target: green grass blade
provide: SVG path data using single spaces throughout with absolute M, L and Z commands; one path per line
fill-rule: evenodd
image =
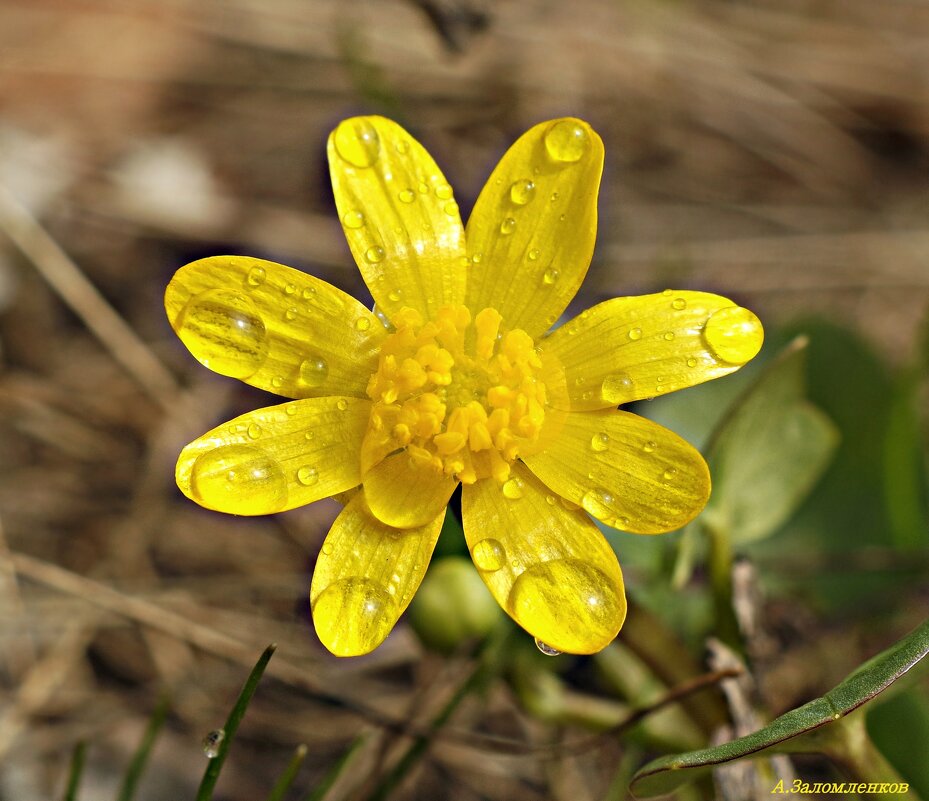
M 146 766 L 155 741 L 167 717 L 169 706 L 168 699 L 166 695 L 160 700 L 151 717 L 141 742 L 132 759 L 125 775 L 118 797 L 118 801 L 131 801 L 135 793 L 136 788 Z
M 69 777 L 65 793 L 63 797 L 64 801 L 75 801 L 85 763 L 86 751 L 86 743 L 82 741 L 77 743 L 73 751 L 69 771 Z
M 359 749 L 366 739 L 366 735 L 359 735 L 344 753 L 329 770 L 318 785 L 304 798 L 304 801 L 322 801 L 341 774 L 346 766 L 353 756 Z
M 196 801 L 211 801 L 215 786 L 230 746 L 235 736 L 238 727 L 255 692 L 270 659 L 276 648 L 276 644 L 271 644 L 263 653 L 249 675 L 235 704 L 230 712 L 223 730 L 225 736 L 219 744 L 218 752 L 215 757 L 210 759 L 196 796 Z
M 307 751 L 307 746 L 301 743 L 296 750 L 288 766 L 272 790 L 267 801 L 282 801 L 287 791 L 292 784 L 305 758 Z

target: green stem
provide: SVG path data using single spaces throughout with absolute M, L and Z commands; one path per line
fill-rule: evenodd
M 742 645 L 732 603 L 732 573 L 733 555 L 729 533 L 725 526 L 715 525 L 706 527 L 709 544 L 709 569 L 714 601 L 716 625 L 716 635 L 729 646 L 741 651 Z
M 69 777 L 67 786 L 64 797 L 64 801 L 74 801 L 77 797 L 77 793 L 84 767 L 86 754 L 86 743 L 82 741 L 77 743 L 73 751 L 69 771 Z

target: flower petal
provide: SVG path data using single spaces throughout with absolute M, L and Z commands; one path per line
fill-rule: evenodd
M 503 316 L 508 328 L 521 328 L 534 337 L 544 333 L 558 318 L 582 284 L 593 252 L 597 219 L 597 197 L 603 163 L 603 145 L 598 135 L 582 120 L 569 118 L 542 123 L 529 130 L 507 151 L 481 192 L 467 226 L 468 251 L 472 258 L 467 287 L 467 304 L 474 314 L 486 307 L 495 307 Z
M 348 243 L 365 281 L 379 307 L 390 319 L 406 305 L 428 316 L 443 305 L 463 303 L 465 288 L 465 239 L 459 211 L 450 186 L 426 150 L 399 125 L 379 116 L 344 119 L 329 137 L 328 154 L 332 184 L 337 207 Z
M 220 374 L 238 378 L 261 389 L 292 398 L 338 395 L 364 397 L 368 379 L 377 366 L 377 348 L 387 333 L 379 320 L 355 299 L 318 278 L 274 262 L 241 256 L 209 257 L 186 265 L 176 272 L 165 292 L 165 306 L 171 326 L 198 361 Z
M 371 512 L 385 524 L 402 529 L 418 527 L 426 524 L 440 514 L 457 486 L 458 481 L 435 470 L 432 466 L 416 463 L 404 452 L 384 459 L 365 474 L 363 481 L 364 493 Z
M 556 493 L 576 504 L 604 523 L 629 532 L 648 534 L 660 533 L 680 528 L 696 516 L 705 505 L 710 493 L 710 475 L 704 459 L 693 447 L 675 434 L 650 420 L 618 409 L 568 414 L 560 423 L 564 426 L 545 451 L 524 457 L 525 463 L 536 476 Z
M 582 654 L 598 652 L 614 639 L 624 621 L 626 610 L 623 581 L 616 556 L 592 521 L 581 510 L 567 508 L 519 462 L 514 463 L 510 480 L 502 486 L 492 478 L 463 487 L 462 501 L 463 529 L 477 569 L 501 607 L 530 634 L 559 651 Z
M 250 412 L 217 427 L 185 447 L 177 461 L 176 482 L 185 495 L 206 508 L 239 515 L 262 515 L 290 509 L 351 489 L 362 481 L 357 455 L 368 423 L 370 401 L 351 398 L 327 397 L 295 401 Z
M 368 653 L 383 642 L 407 606 L 422 580 L 443 524 L 445 510 L 424 526 L 401 530 L 393 528 L 376 519 L 365 506 L 363 494 L 359 493 L 349 503 L 334 522 L 324 543 L 313 574 L 310 595 L 315 629 L 324 646 L 337 656 L 354 656 Z
M 757 354 L 763 341 L 763 328 L 755 315 L 723 297 L 704 292 L 667 290 L 658 294 L 610 299 L 587 310 L 539 342 L 544 359 L 555 360 L 564 368 L 566 393 L 552 392 L 549 399 L 552 404 L 577 410 L 602 409 L 692 386 L 733 372 Z

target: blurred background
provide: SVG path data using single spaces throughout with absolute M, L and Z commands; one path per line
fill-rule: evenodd
M 170 693 L 170 713 L 136 797 L 153 801 L 192 799 L 206 763 L 200 739 L 222 723 L 252 665 L 269 641 L 280 645 L 220 776 L 216 799 L 264 799 L 300 742 L 309 748 L 291 797 L 310 792 L 360 734 L 364 736 L 326 799 L 364 799 L 383 791 L 391 768 L 462 686 L 469 691 L 391 792 L 396 799 L 620 799 L 633 772 L 649 758 L 726 739 L 825 692 L 858 665 L 914 628 L 929 610 L 926 485 L 929 264 L 929 4 L 915 0 L 522 0 L 82 0 L 0 0 L 0 800 L 60 798 L 73 744 L 89 744 L 80 799 L 112 799 L 161 694 Z M 229 253 L 256 255 L 305 269 L 370 303 L 335 214 L 325 158 L 325 138 L 342 117 L 379 112 L 402 122 L 429 149 L 453 186 L 465 217 L 493 166 L 515 137 L 541 120 L 565 114 L 585 118 L 603 137 L 607 151 L 596 254 L 572 313 L 605 298 L 672 287 L 716 291 L 754 309 L 769 337 L 758 365 L 729 378 L 636 408 L 712 451 L 727 412 L 796 334 L 808 337 L 793 400 L 821 421 L 823 446 L 813 454 L 789 450 L 749 473 L 762 501 L 719 474 L 720 499 L 749 512 L 771 495 L 784 501 L 764 525 L 732 534 L 730 587 L 713 570 L 714 539 L 699 526 L 657 539 L 607 532 L 623 563 L 633 608 L 620 640 L 598 659 L 545 658 L 514 635 L 475 690 L 476 643 L 495 617 L 464 614 L 487 599 L 454 558 L 467 553 L 461 538 L 445 537 L 416 611 L 369 657 L 338 662 L 319 646 L 306 599 L 314 558 L 339 505 L 330 500 L 270 518 L 239 519 L 206 512 L 183 498 L 173 484 L 174 461 L 182 446 L 223 420 L 278 399 L 201 368 L 169 329 L 160 298 L 174 270 L 197 257 Z M 887 758 L 925 797 L 929 792 L 929 688 L 924 676 L 869 710 L 868 728 Z M 710 676 L 708 689 L 616 733 L 585 739 L 722 664 L 747 663 L 739 692 Z M 809 758 L 776 765 L 766 779 L 739 790 L 726 778 L 680 791 L 682 798 L 769 796 L 774 776 L 839 777 L 829 762 Z M 760 449 L 750 429 L 737 432 L 741 449 Z

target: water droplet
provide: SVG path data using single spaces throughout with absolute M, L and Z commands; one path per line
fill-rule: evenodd
M 664 471 L 663 475 L 664 481 L 671 481 L 677 474 L 677 469 L 672 467 Z
M 283 380 L 280 376 L 276 376 L 272 378 L 271 383 L 273 388 L 278 389 L 283 386 Z
M 370 246 L 365 252 L 365 259 L 371 263 L 378 263 L 383 260 L 385 253 L 384 249 L 379 246 Z
M 254 446 L 234 444 L 213 449 L 200 455 L 191 468 L 190 487 L 194 499 L 208 508 L 233 514 L 257 515 L 278 512 L 285 506 L 287 499 L 287 483 L 279 465 L 262 450 Z
M 358 229 L 364 226 L 365 222 L 365 218 L 362 212 L 355 210 L 346 213 L 342 218 L 343 226 L 349 229 Z
M 181 314 L 178 329 L 179 337 L 198 360 L 207 367 L 223 375 L 243 379 L 253 375 L 263 364 L 268 354 L 268 343 L 265 325 L 250 297 L 237 292 L 220 289 L 212 289 L 197 295 L 188 302 Z
M 471 260 L 473 264 L 477 264 L 481 263 L 483 256 L 484 255 L 480 252 L 471 255 Z
M 753 358 L 759 351 L 763 342 L 763 328 L 757 317 L 750 310 L 733 305 L 717 311 L 708 320 L 703 331 L 703 337 L 711 351 L 719 360 L 732 364 L 741 365 Z
M 452 197 L 453 193 L 452 187 L 444 183 L 436 186 L 435 190 L 434 190 L 436 197 L 442 200 L 447 200 Z
M 220 747 L 225 739 L 225 731 L 222 729 L 217 729 L 209 732 L 202 740 L 202 747 L 204 755 L 209 759 L 214 759 L 219 755 Z
M 339 399 L 336 404 L 338 410 L 343 411 L 347 410 L 348 402 L 344 399 Z
M 589 146 L 589 135 L 585 127 L 573 120 L 562 120 L 553 125 L 545 135 L 545 144 L 548 154 L 554 161 L 564 163 L 571 163 L 579 161 L 585 153 Z
M 617 520 L 619 527 L 627 531 L 631 522 L 630 518 L 626 516 L 620 516 Z
M 512 234 L 515 229 L 516 225 L 516 220 L 511 217 L 507 217 L 502 221 L 500 228 L 501 234 L 508 235 Z
M 604 489 L 600 488 L 595 488 L 585 493 L 581 500 L 581 506 L 590 514 L 594 517 L 604 522 L 609 523 L 613 520 L 614 516 L 612 508 L 614 501 L 613 495 Z
M 529 203 L 533 199 L 536 189 L 534 182 L 527 179 L 523 179 L 515 182 L 511 185 L 509 192 L 510 198 L 513 203 L 519 206 L 523 206 Z
M 411 189 L 407 188 L 400 191 L 398 195 L 400 201 L 404 203 L 409 204 L 413 202 L 415 198 L 415 192 Z
M 250 269 L 247 275 L 247 282 L 250 286 L 255 287 L 260 286 L 266 280 L 266 270 L 261 266 L 256 265 Z
M 669 296 L 673 294 L 673 291 L 669 288 L 667 288 L 662 291 L 662 295 L 665 296 Z
M 302 292 L 302 298 L 305 300 L 309 300 L 316 295 L 316 289 L 313 287 L 306 287 Z
M 489 572 L 494 572 L 500 570 L 506 563 L 506 553 L 504 547 L 498 540 L 491 538 L 487 538 L 477 542 L 471 550 L 472 558 L 476 566 L 481 570 Z
M 314 623 L 319 637 L 329 650 L 340 656 L 352 656 L 367 653 L 379 645 L 391 631 L 398 616 L 398 608 L 388 592 L 371 580 L 362 578 L 346 578 L 331 584 L 319 594 L 312 606 Z
M 446 215 L 454 217 L 459 211 L 459 207 L 456 201 L 447 201 L 443 206 L 443 210 Z
M 614 403 L 618 404 L 627 402 L 633 398 L 634 387 L 634 383 L 631 377 L 625 372 L 620 372 L 606 376 L 601 385 L 601 395 L 602 399 L 610 403 Z
M 296 291 L 297 288 L 295 284 L 289 283 L 285 285 L 283 290 L 284 294 L 288 296 L 293 295 Z
M 528 259 L 531 261 L 535 261 L 539 259 L 540 253 L 540 249 L 535 248 L 528 251 Z
M 602 649 L 614 638 L 625 616 L 625 603 L 621 583 L 586 562 L 576 559 L 556 559 L 535 564 L 525 570 L 513 584 L 506 602 L 506 609 L 521 626 L 531 630 L 537 638 L 558 650 L 585 653 Z
M 395 289 L 388 292 L 388 297 L 391 301 L 395 302 L 399 302 L 402 296 L 402 291 L 399 289 Z
M 299 371 L 299 381 L 303 384 L 311 388 L 317 388 L 323 384 L 328 376 L 328 363 L 322 358 L 316 357 L 306 359 L 300 364 Z
M 311 430 L 306 430 L 304 433 L 304 437 L 306 441 L 311 441 L 315 438 L 315 434 L 316 433 Z
M 555 284 L 559 276 L 559 271 L 550 267 L 542 274 L 542 283 L 546 286 L 551 286 Z
M 691 357 L 687 359 L 687 366 L 691 368 L 695 368 L 698 364 L 698 360 L 694 357 Z
M 556 497 L 550 494 L 546 496 L 546 503 L 549 505 L 554 505 L 556 502 Z
M 550 200 L 553 203 L 557 200 L 559 196 L 559 192 L 555 191 L 551 193 Z
M 402 154 L 406 154 L 409 152 L 410 146 L 409 142 L 406 140 L 399 140 L 395 146 L 398 153 Z
M 285 319 L 288 321 L 293 321 L 297 318 L 298 314 L 298 309 L 295 307 L 289 307 L 285 313 Z
M 561 652 L 544 642 L 538 638 L 535 638 L 535 644 L 539 651 L 547 656 L 556 656 L 561 655 Z
M 657 442 L 650 440 L 643 445 L 643 451 L 647 453 L 651 453 L 655 451 L 657 447 Z
M 327 556 L 332 554 L 334 549 L 331 543 L 327 539 L 322 546 L 321 550 L 323 554 L 327 555 Z
M 664 333 L 663 337 L 666 341 L 670 341 L 674 339 L 675 338 L 675 334 L 673 331 L 669 331 Z
M 360 332 L 364 332 L 369 330 L 371 323 L 369 319 L 365 317 L 359 317 L 354 324 L 355 329 Z
M 318 471 L 315 467 L 309 466 L 302 466 L 297 471 L 297 479 L 299 483 L 305 486 L 314 486 L 318 481 Z
M 634 327 L 628 331 L 628 338 L 633 341 L 637 341 L 641 339 L 642 335 L 642 329 L 638 327 Z
M 339 124 L 334 133 L 333 138 L 336 151 L 343 160 L 356 167 L 363 168 L 370 167 L 377 161 L 380 149 L 380 141 L 376 130 L 371 122 L 364 118 L 357 117 L 345 120 Z
M 247 428 L 246 431 L 249 438 L 254 440 L 260 438 L 262 431 L 261 427 L 256 423 L 250 423 Z
M 596 452 L 604 452 L 609 448 L 610 436 L 605 432 L 600 432 L 592 437 L 590 445 L 592 450 Z
M 296 404 L 292 403 L 287 403 L 289 404 L 284 404 L 285 411 L 288 416 L 294 416 L 298 413 L 298 408 Z
M 678 297 L 673 300 L 671 306 L 676 310 L 682 310 L 686 308 L 687 303 L 684 298 Z
M 511 500 L 515 500 L 520 499 L 523 495 L 523 481 L 520 479 L 515 477 L 505 481 L 502 487 L 502 491 L 505 497 Z
M 420 194 L 427 194 L 429 190 L 428 186 L 424 181 L 420 181 L 417 188 Z

